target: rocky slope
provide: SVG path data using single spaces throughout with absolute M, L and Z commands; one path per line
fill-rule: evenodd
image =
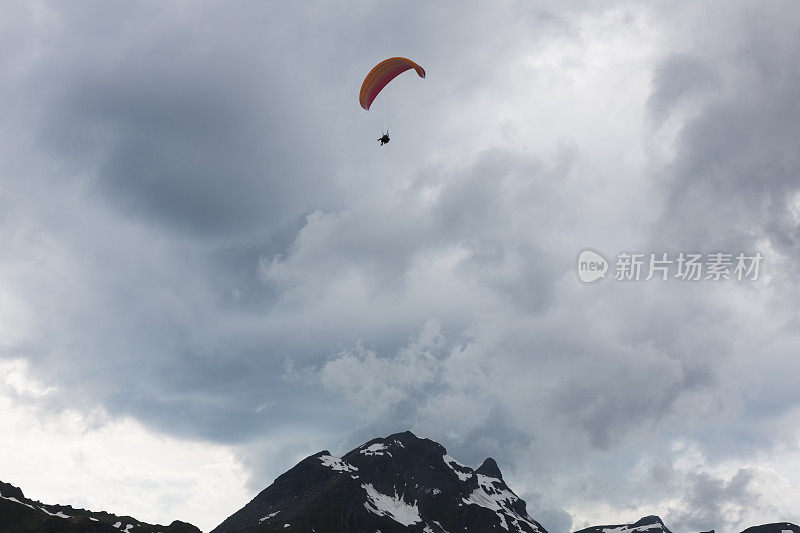
M 371 440 L 339 458 L 325 451 L 309 456 L 278 478 L 246 505 L 215 528 L 212 533 L 296 532 L 311 533 L 548 533 L 527 513 L 526 504 L 507 485 L 496 462 L 489 457 L 475 470 L 458 462 L 439 443 L 405 432 Z M 0 533 L 200 533 L 192 524 L 176 521 L 167 526 L 148 524 L 130 517 L 42 503 L 27 498 L 18 487 L 0 481 Z M 598 525 L 574 533 L 672 533 L 658 516 L 648 516 L 630 524 Z M 743 533 L 800 533 L 800 527 L 787 521 L 749 527 Z
M 120 531 L 132 533 L 201 533 L 198 528 L 185 522 L 175 521 L 168 526 L 148 524 L 127 516 L 119 516 L 104 512 L 94 512 L 69 506 L 45 504 L 25 497 L 21 489 L 7 483 L 0 482 L 0 533 L 120 533 Z
M 545 529 L 528 515 L 525 503 L 507 486 L 495 461 L 489 458 L 476 470 L 461 464 L 448 455 L 444 447 L 433 441 L 416 437 L 413 433 L 406 432 L 372 440 L 338 458 L 325 451 L 312 455 L 278 478 L 244 507 L 215 528 L 212 533 L 285 531 L 346 532 L 426 532 L 430 533 L 503 531 L 533 533 L 546 533 Z
M 574 533 L 671 533 L 658 516 L 648 516 L 643 518 L 632 524 L 602 525 L 594 526 L 580 530 Z

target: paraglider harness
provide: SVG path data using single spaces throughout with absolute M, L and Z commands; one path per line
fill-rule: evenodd
M 381 147 L 385 144 L 389 143 L 390 139 L 388 133 L 388 129 L 387 132 L 383 134 L 380 138 L 376 139 L 380 142 Z

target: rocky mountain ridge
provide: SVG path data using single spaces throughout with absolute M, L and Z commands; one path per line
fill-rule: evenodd
M 199 529 L 191 524 L 175 520 L 168 526 L 149 524 L 128 516 L 120 516 L 105 512 L 95 512 L 84 509 L 78 509 L 70 506 L 46 504 L 27 498 L 19 487 L 0 481 L 0 533 L 117 533 L 121 532 L 138 533 L 200 533 Z
M 305 458 L 215 528 L 212 533 L 298 532 L 311 533 L 476 533 L 502 532 L 547 533 L 544 527 L 528 514 L 526 503 L 505 483 L 500 467 L 489 457 L 477 469 L 458 463 L 441 444 L 404 432 L 370 440 L 339 458 L 325 450 Z M 18 487 L 0 481 L 0 533 L 119 533 L 200 533 L 198 528 L 186 522 L 175 521 L 167 526 L 149 524 L 131 517 L 44 503 L 27 498 Z M 599 525 L 582 529 L 574 533 L 672 533 L 658 516 L 646 516 L 631 524 Z M 800 527 L 787 521 L 750 527 L 741 533 L 800 533 Z

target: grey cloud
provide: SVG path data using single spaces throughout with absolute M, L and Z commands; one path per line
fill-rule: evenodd
M 726 509 L 737 508 L 748 508 L 756 502 L 761 505 L 770 505 L 766 502 L 759 501 L 758 495 L 751 485 L 754 479 L 753 473 L 745 469 L 741 469 L 729 480 L 720 479 L 705 472 L 698 472 L 687 480 L 689 484 L 687 506 L 678 511 L 671 517 L 674 521 L 676 527 L 694 530 L 706 530 L 723 526 L 727 529 L 733 529 L 741 525 L 739 516 L 725 512 Z
M 537 520 L 549 531 L 574 531 L 572 516 L 566 511 L 562 509 L 544 509 L 534 511 Z
M 710 7 L 692 3 L 670 9 L 527 3 L 397 4 L 354 3 L 341 6 L 249 2 L 240 6 L 88 3 L 63 12 L 56 4 L 15 13 L 16 24 L 3 23 L 4 58 L 0 211 L 0 302 L 25 301 L 30 320 L 24 341 L 1 346 L 4 357 L 25 357 L 38 377 L 60 388 L 45 409 L 105 407 L 111 416 L 129 415 L 163 431 L 237 445 L 257 490 L 303 455 L 325 448 L 344 451 L 372 436 L 409 428 L 438 440 L 471 465 L 490 455 L 525 486 L 532 511 L 557 533 L 584 519 L 572 509 L 607 505 L 657 504 L 669 496 L 683 502 L 673 515 L 679 527 L 706 527 L 730 500 L 746 508 L 749 478 L 683 477 L 668 459 L 675 439 L 697 443 L 713 464 L 766 455 L 792 436 L 779 428 L 799 400 L 790 377 L 796 374 L 795 284 L 797 225 L 798 72 L 796 20 L 778 8 Z M 753 251 L 768 244 L 770 279 L 748 286 L 602 282 L 588 287 L 575 280 L 574 257 L 586 245 L 611 254 L 628 245 L 658 252 L 685 249 Z M 354 102 L 361 76 L 378 58 L 399 53 L 420 59 L 430 72 L 413 116 L 404 118 L 391 144 L 377 152 L 374 127 Z M 651 90 L 629 114 L 643 124 L 614 123 L 618 94 L 604 94 L 596 77 L 609 74 L 589 33 L 629 28 L 642 20 L 652 25 L 655 64 L 643 61 L 628 69 L 653 68 Z M 543 118 L 557 102 L 562 80 L 504 108 L 530 82 L 562 69 L 574 74 L 570 87 L 599 105 L 567 137 L 542 143 L 521 133 L 534 123 L 538 136 L 557 129 Z M 673 122 L 680 125 L 666 161 L 652 155 L 641 135 L 659 136 Z M 667 457 L 642 482 L 629 478 L 645 457 Z M 568 51 L 562 56 L 545 46 L 552 38 Z
M 80 172 L 93 174 L 99 190 L 115 208 L 198 232 L 267 227 L 314 206 L 326 205 L 320 193 L 335 194 L 324 169 L 330 167 L 330 142 L 317 132 L 313 116 L 326 117 L 322 101 L 308 90 L 311 72 L 292 67 L 299 58 L 280 53 L 272 42 L 260 43 L 266 49 L 254 54 L 253 27 L 243 33 L 224 31 L 207 23 L 221 14 L 216 9 L 202 8 L 190 13 L 176 13 L 167 8 L 162 21 L 145 24 L 139 11 L 121 19 L 117 34 L 109 35 L 106 46 L 90 48 L 75 26 L 95 29 L 96 13 L 89 9 L 60 13 L 70 31 L 55 32 L 52 38 L 53 53 L 38 65 L 28 82 L 46 103 L 41 131 L 42 140 Z M 287 157 L 290 153 L 300 154 L 305 143 L 323 143 L 328 151 L 318 151 L 315 159 Z M 217 22 L 230 28 L 239 22 L 223 17 Z M 137 30 L 143 23 L 151 28 L 149 34 Z M 95 5 L 99 13 L 108 12 L 109 6 Z
M 718 39 L 714 49 L 697 51 L 698 57 L 671 57 L 666 59 L 656 79 L 653 100 L 656 106 L 665 106 L 686 88 L 686 83 L 674 71 L 698 70 L 692 81 L 696 84 L 708 84 L 706 71 L 719 71 L 720 84 L 695 116 L 686 118 L 678 139 L 678 152 L 671 163 L 673 180 L 668 187 L 669 203 L 662 219 L 662 227 L 671 227 L 671 234 L 693 245 L 728 247 L 735 244 L 754 247 L 758 238 L 767 237 L 782 250 L 795 256 L 796 222 L 789 211 L 792 196 L 797 193 L 798 158 L 790 140 L 798 136 L 796 116 L 798 111 L 797 91 L 800 80 L 789 50 L 796 49 L 796 33 L 789 29 L 792 19 L 781 19 L 775 12 L 766 10 L 757 12 L 743 12 L 734 18 L 730 31 L 748 27 L 738 39 Z M 700 66 L 715 60 L 719 61 L 711 67 Z M 712 32 L 729 30 L 716 27 Z
M 697 58 L 683 54 L 677 54 L 664 59 L 654 74 L 653 91 L 648 101 L 651 113 L 656 121 L 662 121 L 674 107 L 687 100 L 696 97 L 715 89 L 719 91 L 719 80 L 713 69 Z

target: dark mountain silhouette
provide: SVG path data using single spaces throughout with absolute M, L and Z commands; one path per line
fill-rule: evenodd
M 26 498 L 20 488 L 0 481 L 0 533 L 118 533 L 126 531 L 130 533 L 201 533 L 198 528 L 185 522 L 175 521 L 168 526 L 147 524 L 129 516 L 119 516 L 103 512 L 94 512 L 83 509 L 76 509 L 70 506 L 45 504 Z
M 298 532 L 309 533 L 547 533 L 545 529 L 528 514 L 525 503 L 506 484 L 496 462 L 489 457 L 475 470 L 459 463 L 438 443 L 405 432 L 371 440 L 338 458 L 325 451 L 309 456 L 278 478 L 251 501 L 216 527 L 212 533 Z M 192 533 L 199 533 L 199 529 L 188 523 L 176 521 L 167 526 L 147 524 L 131 517 L 43 503 L 26 498 L 20 488 L 0 481 L 0 533 Z M 582 529 L 574 533 L 672 533 L 658 516 L 646 516 L 631 524 L 601 525 Z M 749 527 L 743 533 L 800 533 L 800 527 L 787 521 Z
M 460 464 L 439 443 L 405 432 L 371 440 L 337 459 L 326 450 L 312 455 L 278 478 L 244 507 L 214 529 L 213 533 L 269 531 L 360 532 L 474 532 L 497 531 L 546 533 L 543 527 L 528 515 L 524 501 L 517 497 L 505 483 L 496 462 L 489 457 L 477 471 Z
M 755 526 L 746 529 L 741 533 L 800 533 L 800 526 L 787 522 L 778 522 L 776 523 L 772 523 Z
M 594 526 L 577 531 L 573 533 L 671 533 L 658 516 L 646 516 L 634 523 L 630 524 L 604 525 Z M 794 524 L 786 522 L 779 522 L 755 526 L 746 529 L 741 533 L 800 533 L 800 527 Z M 713 529 L 702 533 L 715 533 Z
M 658 516 L 651 515 L 644 517 L 632 524 L 602 525 L 594 526 L 577 531 L 574 533 L 672 533 L 664 524 Z

